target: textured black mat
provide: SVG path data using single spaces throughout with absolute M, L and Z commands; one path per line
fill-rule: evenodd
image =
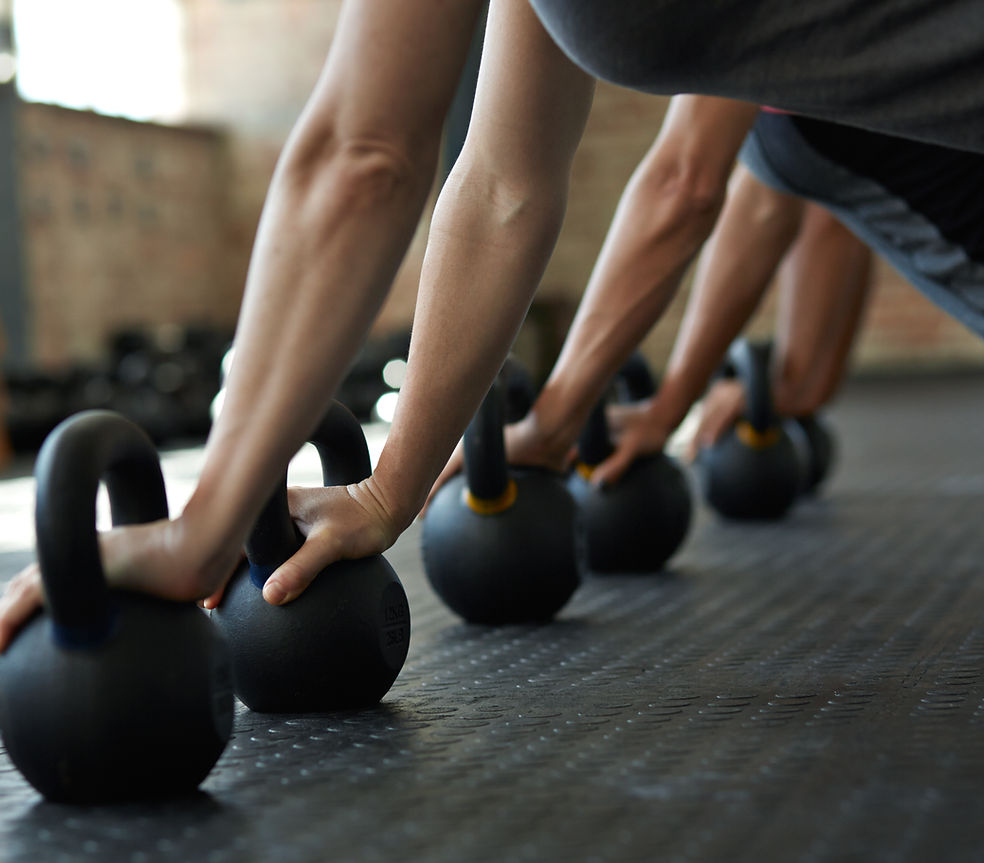
M 832 414 L 842 440 L 841 463 L 824 499 L 802 505 L 783 524 L 752 527 L 723 524 L 703 512 L 673 574 L 656 578 L 590 580 L 553 626 L 492 630 L 461 625 L 430 596 L 420 570 L 414 530 L 389 555 L 411 593 L 414 633 L 408 665 L 381 707 L 366 712 L 298 718 L 265 717 L 240 710 L 234 739 L 198 798 L 164 806 L 81 810 L 44 804 L 0 755 L 0 860 L 385 861 L 707 861 L 984 861 L 984 457 L 984 379 L 852 386 Z M 0 559 L 6 577 L 24 555 Z

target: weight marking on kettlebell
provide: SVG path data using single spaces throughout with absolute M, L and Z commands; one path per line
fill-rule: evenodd
M 393 632 L 401 633 L 401 637 L 398 641 L 402 641 L 402 634 L 407 628 L 406 624 L 409 617 L 409 610 L 405 603 L 399 606 L 395 605 L 389 605 L 384 608 L 384 621 L 383 628 L 389 643 L 395 643 L 391 641 Z
M 401 626 L 401 627 L 394 629 L 390 629 L 386 631 L 386 647 L 396 647 L 405 643 L 407 634 L 406 628 Z
M 383 653 L 394 666 L 401 666 L 406 653 L 410 631 L 410 612 L 405 593 L 399 584 L 392 583 L 383 592 L 381 607 L 381 619 L 380 636 Z
M 387 605 L 384 609 L 384 619 L 387 626 L 398 625 L 403 623 L 408 616 L 408 609 L 406 603 L 401 602 L 398 602 Z

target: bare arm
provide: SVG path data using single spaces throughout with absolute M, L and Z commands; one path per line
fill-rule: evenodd
M 565 343 L 548 381 L 528 418 L 552 444 L 554 455 L 559 458 L 574 441 L 579 430 L 607 382 L 665 310 L 675 294 L 687 266 L 712 229 L 725 199 L 727 182 L 739 147 L 756 116 L 757 106 L 712 97 L 678 96 L 673 100 L 661 133 L 628 184 Z
M 815 204 L 803 205 L 762 186 L 761 194 L 774 197 L 774 216 L 800 222 L 799 231 L 779 267 L 779 300 L 775 328 L 775 347 L 772 370 L 774 399 L 777 410 L 784 415 L 802 415 L 816 410 L 832 396 L 842 378 L 849 352 L 855 337 L 867 293 L 870 251 L 829 213 Z M 715 384 L 704 401 L 701 422 L 690 450 L 693 455 L 700 446 L 709 446 L 729 428 L 744 408 L 744 394 L 739 383 L 722 381 Z M 730 250 L 731 263 L 724 262 L 724 267 L 758 266 L 769 254 L 759 247 L 762 237 L 747 233 L 743 247 Z M 763 271 L 763 283 L 772 275 Z M 792 219 L 802 209 L 802 219 Z M 780 232 L 777 226 L 772 231 L 773 237 Z
M 512 463 L 541 465 L 563 470 L 581 427 L 609 380 L 671 301 L 692 258 L 712 230 L 726 196 L 727 183 L 738 150 L 759 109 L 736 101 L 700 96 L 678 96 L 673 99 L 659 136 L 638 166 L 624 192 L 565 343 L 545 386 L 525 420 L 507 428 L 507 456 Z M 594 475 L 614 480 L 643 449 L 623 448 Z M 461 468 L 460 448 L 441 474 L 438 486 Z M 660 450 L 666 437 L 648 446 Z
M 871 251 L 828 211 L 816 204 L 807 204 L 800 233 L 779 271 L 779 304 L 777 309 L 775 362 L 773 372 L 776 404 L 781 413 L 801 416 L 816 410 L 832 398 L 844 375 L 850 351 L 861 321 L 870 285 Z
M 224 409 L 209 439 L 201 479 L 183 514 L 172 521 L 118 531 L 103 538 L 103 557 L 111 582 L 177 599 L 203 598 L 219 588 L 229 576 L 253 520 L 288 461 L 314 425 L 349 365 L 390 285 L 420 215 L 434 176 L 443 120 L 456 85 L 480 7 L 480 0 L 349 0 L 344 4 L 326 66 L 284 149 L 269 190 L 252 255 L 236 340 L 237 359 L 229 381 Z M 41 598 L 36 571 L 20 577 L 0 606 L 0 645 Z M 388 523 L 377 517 L 352 534 L 345 552 L 352 557 L 392 542 Z M 351 489 L 350 496 L 363 513 L 378 515 L 377 496 L 371 481 Z
M 564 215 L 571 164 L 590 109 L 594 83 L 558 50 L 525 0 L 493 0 L 471 126 L 461 154 L 441 193 L 431 226 L 418 297 L 406 379 L 390 433 L 372 478 L 380 515 L 394 536 L 415 518 L 433 482 L 488 389 L 521 324 L 553 248 Z M 307 497 L 307 541 L 295 557 L 270 578 L 284 587 L 289 599 L 298 594 L 324 564 L 338 556 L 342 508 L 325 493 Z
M 660 447 L 704 390 L 730 344 L 751 317 L 769 285 L 775 271 L 799 229 L 804 202 L 763 185 L 748 170 L 740 166 L 735 171 L 730 196 L 717 225 L 701 256 L 688 305 L 657 397 L 627 425 L 611 464 L 600 467 L 604 477 L 617 476 L 636 454 Z
M 449 4 L 433 0 L 394 4 L 373 0 L 345 3 L 327 65 L 284 151 L 271 186 L 254 249 L 237 336 L 237 361 L 230 376 L 224 408 L 209 439 L 202 476 L 185 512 L 231 547 L 238 547 L 273 483 L 315 424 L 348 367 L 391 284 L 421 212 L 434 176 L 443 119 L 452 97 L 478 11 L 477 2 Z

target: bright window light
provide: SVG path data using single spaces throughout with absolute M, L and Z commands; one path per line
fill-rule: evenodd
M 397 404 L 399 396 L 398 392 L 388 392 L 380 396 L 374 407 L 374 414 L 377 419 L 385 423 L 392 423 L 395 416 Z
M 407 367 L 407 362 L 400 358 L 395 358 L 388 361 L 383 368 L 382 375 L 384 382 L 393 389 L 397 389 L 401 388 L 405 380 Z
M 16 61 L 13 55 L 5 51 L 0 51 L 0 84 L 8 84 L 13 78 L 16 71 Z
M 182 14 L 179 0 L 18 0 L 14 4 L 14 24 L 18 58 L 18 85 L 22 98 L 142 120 L 179 120 L 184 107 L 183 84 Z

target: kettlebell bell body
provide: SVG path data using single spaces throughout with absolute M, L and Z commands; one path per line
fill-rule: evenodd
M 497 512 L 490 507 L 475 506 L 466 476 L 456 476 L 438 491 L 429 507 L 423 524 L 422 543 L 425 571 L 432 587 L 450 609 L 469 622 L 495 625 L 549 620 L 564 606 L 579 584 L 574 557 L 574 502 L 559 481 L 547 471 L 510 469 L 514 501 L 508 508 Z
M 570 476 L 568 486 L 578 505 L 578 546 L 583 567 L 594 573 L 658 573 L 682 545 L 691 525 L 692 509 L 690 489 L 683 471 L 672 457 L 660 454 L 638 458 L 614 485 L 597 487 L 590 482 L 590 470 L 582 464 Z
M 699 460 L 702 470 L 704 498 L 720 514 L 731 519 L 777 519 L 784 516 L 800 491 L 801 473 L 800 456 L 786 433 L 771 435 L 763 441 L 749 433 L 755 430 L 746 425 L 739 425 L 726 433 L 725 437 L 714 445 L 700 453 Z
M 769 344 L 752 345 L 742 338 L 733 344 L 729 353 L 729 362 L 744 385 L 748 406 L 745 414 L 715 445 L 700 452 L 698 462 L 701 469 L 703 493 L 706 500 L 719 514 L 731 519 L 778 519 L 786 514 L 801 489 L 803 465 L 794 444 L 773 410 L 769 381 Z
M 425 571 L 432 588 L 450 609 L 469 622 L 493 625 L 545 621 L 554 616 L 566 603 L 579 584 L 574 545 L 575 503 L 559 478 L 549 471 L 512 469 L 506 465 L 503 436 L 502 376 L 494 382 L 465 434 L 465 473 L 450 480 L 434 495 L 423 521 L 421 539 Z
M 396 573 L 382 555 L 333 563 L 322 571 L 300 597 L 283 606 L 272 606 L 262 598 L 262 586 L 275 569 L 301 546 L 302 541 L 287 511 L 286 478 L 267 502 L 246 545 L 248 562 L 233 578 L 211 619 L 226 636 L 232 649 L 234 686 L 237 696 L 253 711 L 275 713 L 321 712 L 374 705 L 387 693 L 403 666 L 409 648 L 410 616 L 406 594 Z M 372 471 L 365 440 L 359 422 L 344 406 L 334 401 L 312 438 L 321 458 L 325 486 L 360 482 Z
M 836 456 L 836 444 L 832 433 L 827 423 L 816 414 L 811 413 L 803 416 L 790 418 L 786 422 L 787 431 L 791 437 L 798 435 L 802 441 L 805 454 L 802 493 L 808 495 L 816 493 L 829 474 Z
M 51 433 L 40 451 L 36 469 L 38 558 L 50 607 L 27 624 L 0 659 L 0 728 L 10 759 L 38 791 L 51 801 L 91 804 L 166 797 L 194 791 L 222 753 L 231 733 L 233 713 L 231 669 L 227 645 L 198 607 L 107 587 L 102 570 L 95 527 L 95 499 L 100 479 L 106 480 L 115 524 L 133 524 L 167 517 L 166 495 L 156 453 L 148 437 L 129 420 L 107 411 L 88 411 L 68 418 Z
M 613 453 L 605 411 L 605 402 L 603 398 L 593 410 L 578 441 L 578 460 L 568 479 L 568 487 L 578 505 L 577 529 L 579 558 L 583 569 L 599 574 L 658 573 L 682 544 L 689 530 L 692 516 L 692 500 L 687 479 L 676 461 L 663 453 L 638 457 L 615 484 L 599 487 L 590 482 L 593 469 Z M 655 383 L 643 358 L 634 353 L 615 377 L 614 386 L 620 401 L 635 401 L 655 394 Z

